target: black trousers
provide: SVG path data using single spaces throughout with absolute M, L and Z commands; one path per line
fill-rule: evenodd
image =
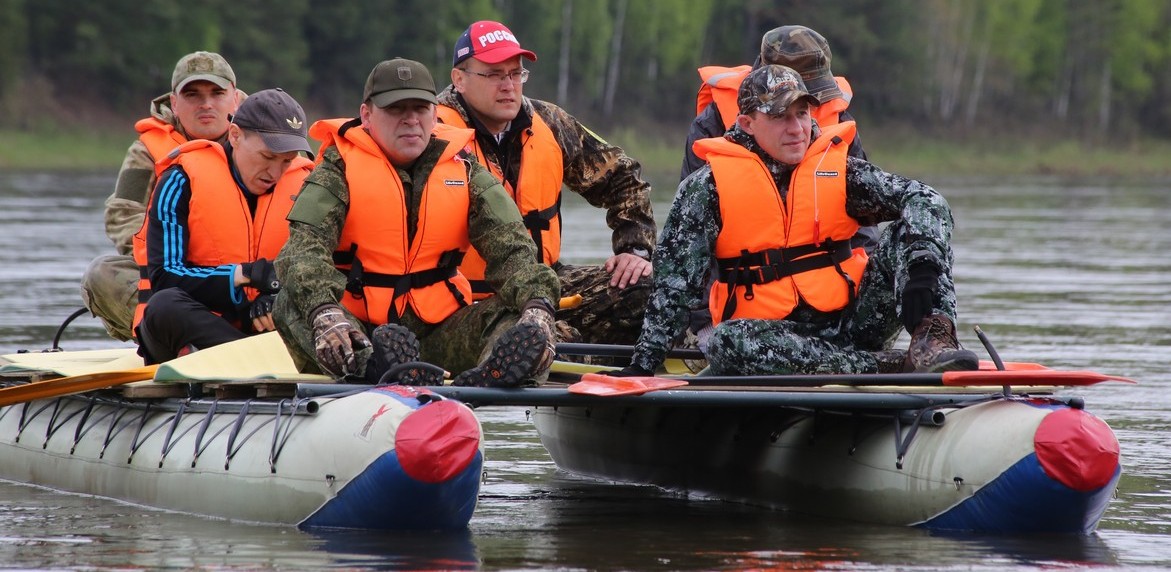
M 154 293 L 151 297 L 138 328 L 139 353 L 147 364 L 161 363 L 177 357 L 180 350 L 191 345 L 196 349 L 203 349 L 244 338 L 248 335 L 179 288 L 168 288 Z

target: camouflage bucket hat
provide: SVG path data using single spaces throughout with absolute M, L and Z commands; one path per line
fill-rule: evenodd
M 819 101 L 807 91 L 799 74 L 793 69 L 779 65 L 765 65 L 751 72 L 741 84 L 738 94 L 737 103 L 741 114 L 748 114 L 754 111 L 759 111 L 768 115 L 781 116 L 791 104 L 804 98 L 812 106 L 819 106 Z
M 768 32 L 762 37 L 761 50 L 761 64 L 772 64 L 790 67 L 799 73 L 808 91 L 823 102 L 836 98 L 844 97 L 835 80 L 830 65 L 832 57 L 830 47 L 824 37 L 815 31 L 804 26 L 793 25 L 779 27 Z

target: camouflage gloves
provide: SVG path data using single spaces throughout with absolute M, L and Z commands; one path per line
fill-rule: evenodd
M 337 378 L 358 373 L 357 351 L 371 347 L 371 343 L 364 332 L 354 326 L 347 318 L 341 307 L 335 304 L 323 304 L 312 314 L 311 321 L 313 329 L 316 358 L 319 366 L 327 373 Z
M 518 326 L 524 324 L 533 324 L 539 328 L 544 338 L 546 349 L 544 354 L 534 367 L 533 375 L 540 375 L 549 369 L 554 359 L 556 349 L 554 333 L 555 311 L 551 302 L 543 298 L 537 298 L 526 303 L 517 322 Z
M 917 251 L 912 254 L 909 264 L 907 285 L 903 288 L 901 319 L 907 331 L 913 333 L 915 329 L 922 320 L 933 312 L 935 295 L 942 270 L 937 258 L 930 251 Z

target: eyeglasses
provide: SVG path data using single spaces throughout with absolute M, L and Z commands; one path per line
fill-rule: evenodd
M 494 83 L 500 83 L 504 80 L 514 83 L 518 82 L 522 84 L 527 83 L 530 73 L 528 69 L 521 69 L 506 73 L 496 71 L 488 73 L 483 73 L 470 70 L 462 67 L 461 71 L 483 77 Z

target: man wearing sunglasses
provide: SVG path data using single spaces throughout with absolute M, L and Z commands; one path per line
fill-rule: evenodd
M 451 76 L 452 84 L 439 95 L 438 117 L 442 123 L 475 129 L 474 154 L 504 183 L 536 245 L 539 260 L 553 268 L 559 276 L 563 295 L 582 295 L 581 306 L 559 310 L 556 316 L 573 328 L 561 333 L 563 339 L 579 339 L 584 342 L 631 344 L 637 339 L 650 289 L 651 261 L 655 232 L 650 200 L 651 186 L 640 177 L 640 165 L 618 147 L 605 142 L 558 106 L 522 95 L 530 71 L 523 67 L 523 60 L 536 61 L 535 53 L 522 48 L 510 30 L 499 22 L 481 21 L 472 24 L 456 41 Z M 563 186 L 581 195 L 592 206 L 607 209 L 606 222 L 612 230 L 613 254 L 601 265 L 569 265 L 560 261 L 562 241 L 561 190 Z M 473 249 L 464 260 L 461 270 L 471 281 L 477 300 L 493 294 L 483 279 L 484 260 Z

